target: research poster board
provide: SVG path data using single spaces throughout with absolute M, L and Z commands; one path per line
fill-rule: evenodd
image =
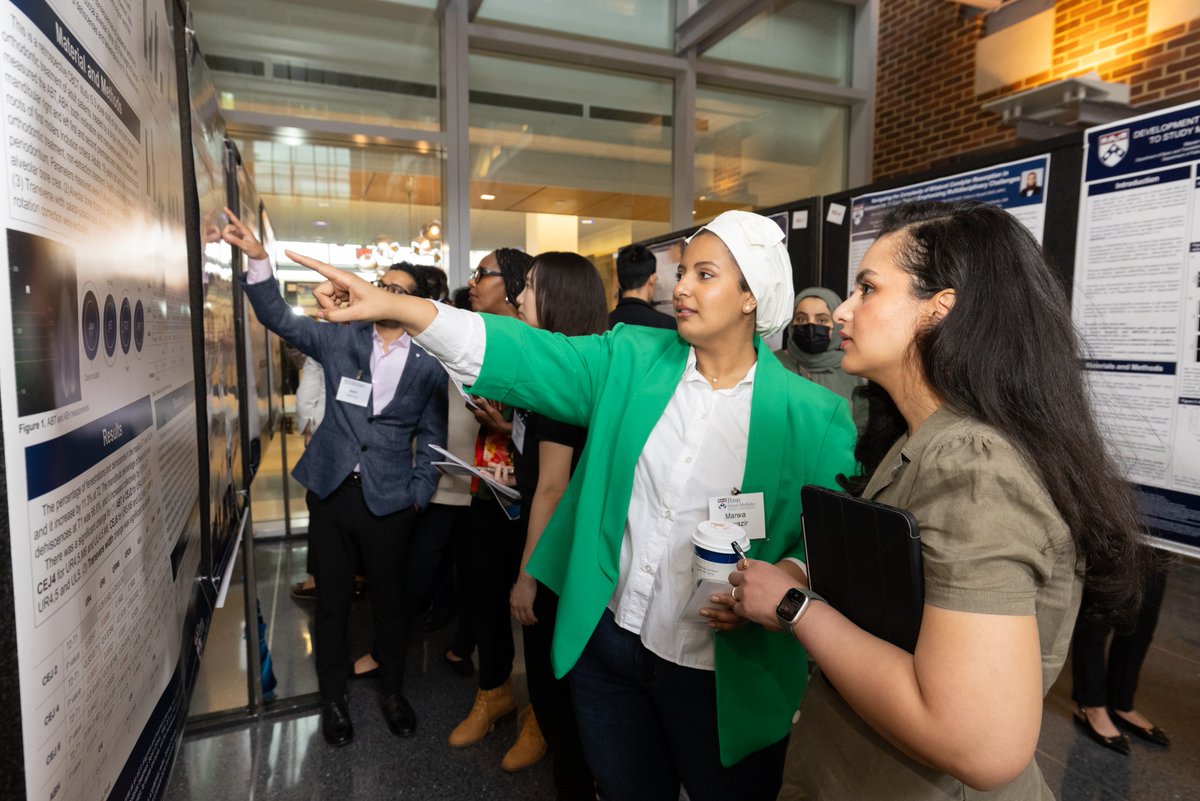
M 653 304 L 656 310 L 674 317 L 673 291 L 678 279 L 678 269 L 687 240 L 683 237 L 659 242 L 647 246 L 656 258 L 656 288 Z
M 248 431 L 247 485 L 253 480 L 270 437 L 270 388 L 268 332 L 255 314 L 252 305 L 243 299 L 240 306 L 243 317 L 243 339 L 245 350 L 246 423 Z M 262 237 L 262 204 L 252 179 L 238 156 L 236 163 L 237 206 L 231 205 L 248 228 Z M 248 262 L 243 253 L 240 258 L 242 273 Z
M 66 0 L 0 0 L 0 70 L 3 76 L 0 152 L 6 166 L 0 257 L 9 276 L 0 283 L 0 364 L 6 491 L 13 580 L 24 770 L 28 799 L 57 800 L 160 797 L 185 713 L 178 689 L 185 621 L 197 617 L 196 577 L 200 560 L 196 416 L 173 7 L 167 3 L 83 3 Z
M 1040 244 L 1043 238 L 1050 167 L 1050 154 L 1042 155 L 991 166 L 885 191 L 851 197 L 849 210 L 842 204 L 832 203 L 827 210 L 827 221 L 837 224 L 850 224 L 850 236 L 847 295 L 853 292 L 855 276 L 864 254 L 876 238 L 883 219 L 889 209 L 900 202 L 933 201 L 948 202 L 974 200 L 993 204 L 1008 211 L 1027 227 Z
M 1085 364 L 1096 412 L 1106 438 L 1128 478 L 1139 487 L 1148 526 L 1160 545 L 1200 557 L 1200 174 L 1200 104 L 1190 104 L 1087 130 L 1086 136 L 1073 291 L 1073 316 L 1087 346 Z
M 233 249 L 222 239 L 228 190 L 225 127 L 219 112 L 216 91 L 199 47 L 193 42 L 188 62 L 193 157 L 199 212 L 200 238 L 202 247 L 201 294 L 203 304 L 204 358 L 208 468 L 209 551 L 211 562 L 205 569 L 219 591 L 226 564 L 232 555 L 241 518 L 236 492 L 243 487 L 242 452 L 239 424 L 237 350 L 235 335 Z

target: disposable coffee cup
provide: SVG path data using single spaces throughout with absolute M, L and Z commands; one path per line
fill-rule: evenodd
M 702 521 L 693 534 L 693 579 L 697 582 L 705 580 L 713 580 L 725 582 L 740 558 L 733 549 L 732 544 L 735 540 L 744 551 L 750 548 L 749 537 L 743 528 L 735 524 L 718 521 Z

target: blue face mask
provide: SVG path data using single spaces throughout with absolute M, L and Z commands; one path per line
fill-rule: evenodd
M 818 354 L 827 350 L 831 339 L 831 328 L 818 324 L 803 324 L 791 326 L 791 338 L 803 352 L 810 354 Z

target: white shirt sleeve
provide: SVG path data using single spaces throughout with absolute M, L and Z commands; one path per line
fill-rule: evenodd
M 479 314 L 436 302 L 437 316 L 421 334 L 413 337 L 413 341 L 443 364 L 451 378 L 459 384 L 474 384 L 481 372 L 486 344 L 486 328 Z
M 269 258 L 266 259 L 247 259 L 248 265 L 246 276 L 246 280 L 248 284 L 257 284 L 272 278 L 272 270 Z
M 806 563 L 795 557 L 785 557 L 784 561 L 789 561 L 795 564 L 802 572 L 807 579 L 808 573 Z

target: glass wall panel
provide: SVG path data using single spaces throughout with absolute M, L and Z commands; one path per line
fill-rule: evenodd
M 824 0 L 778 0 L 771 7 L 719 42 L 701 57 L 706 60 L 722 61 L 798 74 L 811 79 L 849 86 L 855 9 L 849 4 Z
M 223 108 L 290 116 L 436 130 L 440 129 L 439 82 L 440 28 L 431 2 L 399 3 L 376 0 L 341 0 L 337 4 L 316 0 L 194 0 L 191 4 L 199 44 L 207 59 Z
M 619 44 L 661 49 L 673 48 L 675 20 L 674 13 L 675 0 L 486 0 L 480 7 L 477 21 L 498 22 L 581 37 L 613 41 Z
M 848 113 L 845 107 L 703 87 L 697 89 L 695 180 L 695 220 L 700 223 L 729 208 L 759 208 L 845 188 Z
M 369 247 L 382 239 L 408 246 L 426 223 L 441 216 L 443 154 L 425 145 L 358 144 L 352 141 L 304 134 L 231 129 L 232 136 L 270 214 L 278 242 L 325 244 L 333 254 L 349 253 L 342 246 Z
M 424 146 L 362 144 L 292 132 L 285 134 L 231 129 L 230 133 L 270 215 L 276 238 L 275 262 L 286 301 L 301 313 L 316 314 L 310 288 L 321 279 L 317 274 L 296 265 L 283 255 L 283 248 L 299 250 L 339 266 L 370 271 L 387 266 L 373 262 L 377 244 L 400 246 L 393 259 L 435 264 L 434 254 L 413 254 L 410 245 L 426 224 L 441 220 L 442 155 Z M 286 466 L 278 437 L 264 456 L 260 473 L 271 472 L 271 480 L 260 478 L 254 500 L 256 534 L 273 536 L 284 532 L 284 513 L 290 513 L 292 529 L 304 530 L 307 520 L 303 489 L 290 479 L 288 504 L 285 509 L 281 477 L 290 471 L 303 451 L 303 442 L 290 425 L 294 412 L 294 396 L 285 398 L 287 444 Z
M 531 250 L 568 249 L 599 257 L 613 247 L 669 231 L 671 175 L 672 83 L 666 81 L 483 55 L 470 56 L 471 251 L 487 251 L 503 245 Z

